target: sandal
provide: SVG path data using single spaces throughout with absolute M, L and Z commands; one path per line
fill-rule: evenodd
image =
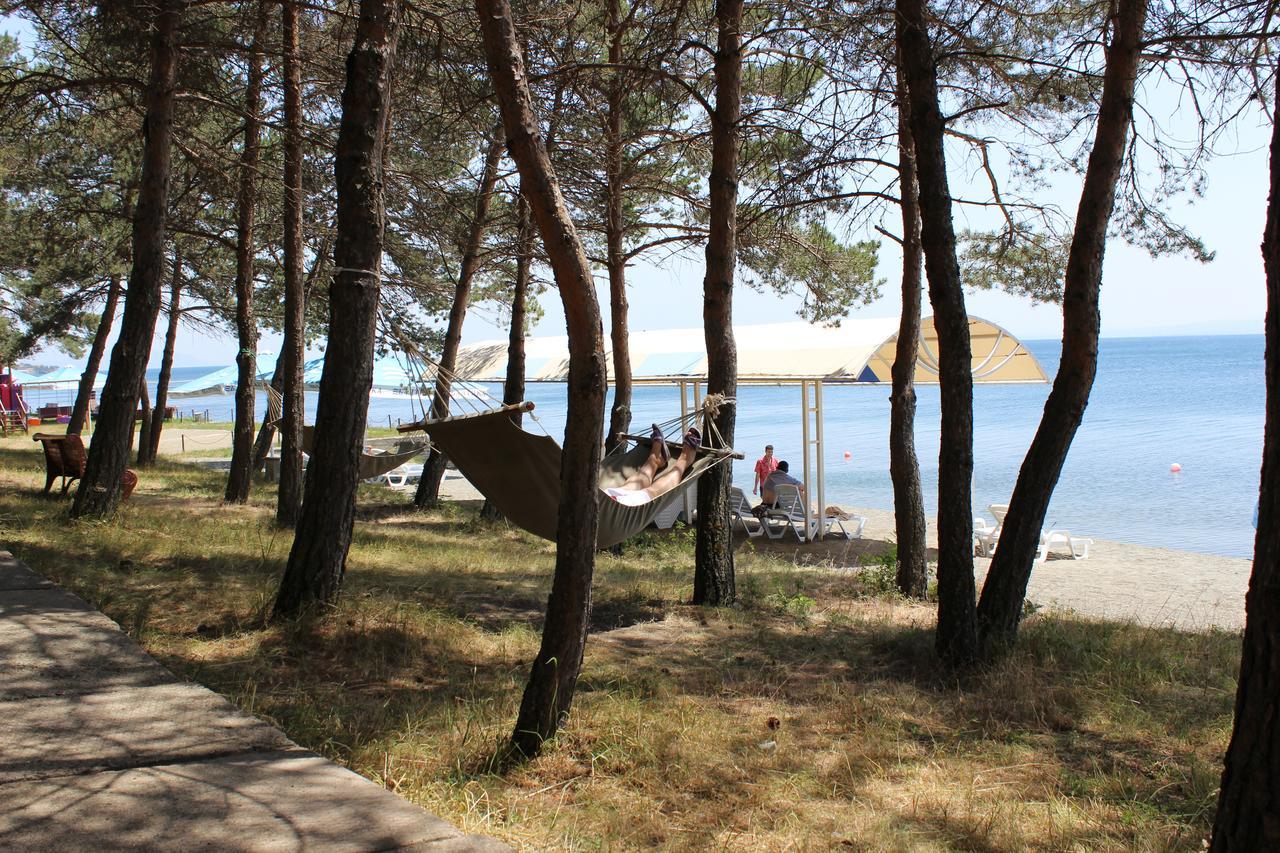
M 684 445 L 696 451 L 700 448 L 701 442 L 701 436 L 699 430 L 695 427 L 691 427 L 686 433 L 684 437 Z
M 658 424 L 654 423 L 650 435 L 651 441 L 657 442 L 664 464 L 670 460 L 670 451 L 667 445 L 664 434 Z

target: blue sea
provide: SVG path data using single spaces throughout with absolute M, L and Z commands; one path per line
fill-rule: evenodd
M 1252 515 L 1259 483 L 1264 415 L 1264 338 L 1243 336 L 1106 339 L 1101 343 L 1099 372 L 1083 423 L 1074 441 L 1045 523 L 1084 536 L 1231 556 L 1251 557 L 1253 542 Z M 826 502 L 891 510 L 892 490 L 888 472 L 888 387 L 827 386 L 824 391 Z M 1037 427 L 1049 386 L 976 386 L 974 512 L 984 515 L 987 504 L 1008 502 L 1023 456 Z M 748 458 L 735 466 L 735 482 L 749 490 L 753 464 L 767 443 L 800 474 L 801 444 L 800 388 L 747 386 L 740 389 L 736 445 Z M 928 513 L 936 513 L 939 401 L 937 387 L 919 387 L 916 432 Z M 671 387 L 637 387 L 633 404 L 635 430 L 679 414 L 679 390 Z M 538 424 L 558 440 L 564 431 L 565 386 L 530 384 L 528 395 L 537 405 Z M 373 398 L 368 419 L 374 426 L 418 417 L 410 399 Z M 207 410 L 214 420 L 231 420 L 232 399 L 229 395 L 172 401 L 184 412 Z M 1059 341 L 1027 341 L 1027 345 L 1053 376 L 1060 352 Z M 211 368 L 185 368 L 175 371 L 175 383 L 206 374 Z M 309 420 L 315 405 L 314 394 L 307 401 Z

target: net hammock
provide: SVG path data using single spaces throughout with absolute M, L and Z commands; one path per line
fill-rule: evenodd
M 420 455 L 429 447 L 429 442 L 422 438 L 403 437 L 384 439 L 365 439 L 360 456 L 358 471 L 360 479 L 365 480 L 379 477 L 396 469 Z M 304 426 L 303 431 L 302 450 L 310 456 L 314 445 L 314 426 Z
M 451 399 L 467 412 L 448 417 L 423 420 L 399 427 L 400 431 L 424 431 L 475 488 L 482 493 L 503 516 L 526 531 L 553 542 L 557 537 L 562 450 L 554 438 L 525 431 L 516 419 L 533 410 L 533 402 L 480 408 L 485 392 L 454 376 L 448 377 L 454 387 L 466 390 Z M 648 440 L 638 436 L 626 436 L 626 441 L 602 459 L 599 474 L 597 548 L 609 548 L 639 533 L 682 496 L 706 471 L 738 455 L 725 445 L 715 423 L 715 415 L 721 405 L 732 405 L 734 400 L 710 394 L 700 412 L 659 423 L 665 434 L 679 434 L 700 417 L 705 446 L 678 484 L 644 504 L 630 506 L 619 503 L 605 493 L 606 488 L 620 486 L 639 469 L 651 452 Z M 679 445 L 668 443 L 676 454 Z
M 429 448 L 429 441 L 423 438 L 405 436 L 382 439 L 364 439 L 358 469 L 360 479 L 374 479 L 390 472 L 419 456 Z M 267 403 L 266 424 L 274 426 L 283 418 L 283 399 L 280 393 L 268 385 L 266 389 Z M 314 426 L 304 426 L 302 448 L 305 453 L 311 454 L 314 444 Z

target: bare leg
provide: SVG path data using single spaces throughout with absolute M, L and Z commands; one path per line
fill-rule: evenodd
M 666 463 L 666 456 L 665 439 L 656 439 L 652 442 L 650 454 L 635 474 L 631 475 L 619 488 L 638 491 L 646 489 L 652 485 L 659 469 Z
M 695 460 L 695 447 L 687 443 L 683 447 L 680 455 L 670 464 L 666 470 L 656 477 L 648 487 L 643 489 L 651 498 L 655 498 L 675 487 L 683 478 Z

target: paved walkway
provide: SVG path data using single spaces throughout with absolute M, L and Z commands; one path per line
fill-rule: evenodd
M 490 838 L 465 835 L 450 824 L 361 777 L 293 744 L 280 731 L 245 713 L 207 689 L 177 680 L 103 615 L 35 573 L 5 550 L 0 554 L 0 723 L 0 850 L 287 850 L 368 851 L 409 848 L 426 851 L 494 851 L 510 849 Z

